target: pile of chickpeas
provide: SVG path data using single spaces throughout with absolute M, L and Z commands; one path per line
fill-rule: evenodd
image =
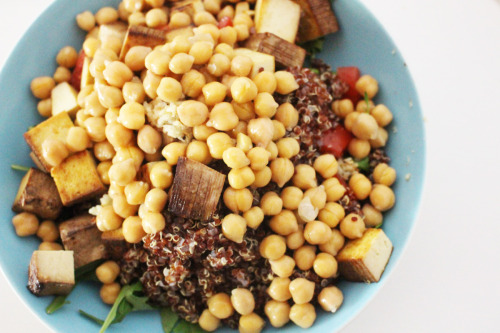
M 254 24 L 247 2 L 222 6 L 222 0 L 207 0 L 193 14 L 164 7 L 164 0 L 123 0 L 117 9 L 106 7 L 93 14 L 87 10 L 76 17 L 78 26 L 89 32 L 83 44 L 85 55 L 91 59 L 89 69 L 95 83 L 82 86 L 77 98 L 79 109 L 65 141 L 49 139 L 42 144 L 43 156 L 50 165 L 57 166 L 72 153 L 90 149 L 98 161 L 97 170 L 102 182 L 109 187 L 110 203 L 99 207 L 96 220 L 99 231 L 122 230 L 126 242 L 139 243 L 146 234 L 159 232 L 165 228 L 165 219 L 162 213 L 168 200 L 168 190 L 173 181 L 173 169 L 181 155 L 205 164 L 217 159 L 222 160 L 231 169 L 227 175 L 229 184 L 221 198 L 231 213 L 223 217 L 221 228 L 226 238 L 241 244 L 248 228 L 256 229 L 266 220 L 273 233 L 261 241 L 260 254 L 268 260 L 275 277 L 267 290 L 271 299 L 265 306 L 265 312 L 272 326 L 281 327 L 290 321 L 303 328 L 311 327 L 317 313 L 313 304 L 315 283 L 304 278 L 290 279 L 296 267 L 304 271 L 312 269 L 320 278 L 335 278 L 338 274 L 336 256 L 347 239 L 360 238 L 367 227 L 374 227 L 382 222 L 382 213 L 394 205 L 395 197 L 390 187 L 396 179 L 395 170 L 386 164 L 379 164 L 373 172 L 373 183 L 362 173 L 354 173 L 348 182 L 357 199 L 371 201 L 363 206 L 362 215 L 346 214 L 340 202 L 347 190 L 337 178 L 338 162 L 332 154 L 325 154 L 316 158 L 313 165 L 291 163 L 301 148 L 297 140 L 285 135 L 298 124 L 299 113 L 291 103 L 277 104 L 273 93 L 288 94 L 299 88 L 293 75 L 286 71 L 261 71 L 252 76 L 253 59 L 234 52 L 238 42 L 247 39 Z M 348 148 L 348 153 L 358 160 L 369 155 L 371 149 L 384 146 L 389 136 L 384 127 L 392 121 L 392 113 L 384 106 L 362 101 L 355 107 L 349 99 L 333 102 L 332 111 L 344 120 L 345 127 L 355 135 Z M 247 288 L 235 288 L 230 294 L 220 293 L 211 297 L 199 320 L 200 327 L 211 332 L 236 311 L 240 314 L 240 332 L 260 332 L 266 323 L 254 312 L 255 298 Z M 112 37 L 102 40 L 98 37 L 100 26 L 119 22 L 156 28 L 167 27 L 171 29 L 192 27 L 192 36 L 180 35 L 163 45 L 154 48 L 138 45 L 131 47 L 123 59 L 119 60 L 122 40 Z M 57 83 L 69 81 L 78 57 L 77 50 L 66 46 L 57 54 L 58 67 L 53 76 L 34 79 L 30 88 L 39 100 L 38 111 L 44 117 L 51 117 L 51 91 Z M 148 122 L 144 103 L 155 99 L 176 105 L 177 115 L 182 125 L 192 128 L 193 139 L 183 141 L 170 138 Z M 115 281 L 121 269 L 116 262 L 108 261 L 100 266 L 96 273 L 102 284 L 101 297 L 105 303 L 112 304 L 120 291 L 120 285 Z M 21 236 L 34 233 L 51 234 L 53 222 L 45 221 L 40 226 L 31 217 L 15 217 L 16 230 Z M 325 311 L 335 312 L 343 302 L 342 292 L 336 286 L 328 286 L 319 293 L 317 301 Z M 366 74 L 357 82 L 356 88 L 371 99 L 378 91 L 377 81 Z M 266 192 L 256 206 L 250 188 L 263 188 L 273 181 L 281 188 L 280 192 Z M 217 22 L 224 17 L 232 18 L 233 25 L 219 28 Z M 55 241 L 54 237 L 41 236 L 45 242 Z M 32 222 L 20 224 L 21 219 Z

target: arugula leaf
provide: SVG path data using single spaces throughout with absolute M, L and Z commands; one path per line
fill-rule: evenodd
M 381 227 L 383 223 L 382 222 L 380 223 L 373 228 L 377 229 L 381 228 Z
M 84 311 L 80 309 L 78 312 L 83 316 L 90 320 L 95 322 L 96 323 L 101 326 L 104 324 L 104 321 Z
M 364 112 L 369 113 L 370 111 L 370 101 L 367 93 L 365 90 L 364 96 L 364 100 L 366 104 L 366 111 Z
M 370 162 L 368 157 L 366 157 L 360 160 L 355 161 L 359 170 L 364 172 L 368 172 L 370 169 Z
M 178 322 L 178 323 L 174 328 L 172 332 L 173 333 L 201 333 L 206 332 L 197 324 L 193 324 L 188 322 L 184 320 L 183 320 Z
M 312 72 L 319 75 L 320 73 L 318 69 L 316 68 L 312 68 L 311 71 Z
M 98 260 L 80 267 L 75 270 L 75 284 L 81 281 L 98 281 L 95 273 L 96 268 L 105 260 Z M 69 295 L 63 295 L 55 297 L 51 303 L 46 307 L 46 313 L 51 314 L 63 307 L 65 304 L 69 304 L 70 302 L 66 300 Z
M 30 169 L 30 167 L 23 166 L 21 165 L 12 164 L 11 167 L 14 170 L 28 172 Z
M 317 39 L 303 43 L 300 46 L 305 49 L 308 55 L 312 58 L 314 58 L 317 53 L 321 52 L 324 46 L 324 37 L 322 37 Z
M 178 323 L 179 319 L 178 315 L 173 312 L 170 308 L 162 308 L 160 311 L 161 320 L 163 331 L 165 333 L 171 333 L 177 323 Z

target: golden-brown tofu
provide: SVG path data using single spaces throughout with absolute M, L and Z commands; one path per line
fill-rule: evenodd
M 28 273 L 28 288 L 33 294 L 38 296 L 57 295 L 66 295 L 70 293 L 75 284 L 73 251 L 34 251 L 30 263 Z
M 20 186 L 12 207 L 13 211 L 18 213 L 23 212 L 33 213 L 42 219 L 55 220 L 59 215 L 63 206 L 56 186 L 53 179 L 47 174 L 34 168 L 30 168 L 21 181 Z
M 154 29 L 142 26 L 130 26 L 125 36 L 125 37 L 120 54 L 120 60 L 123 61 L 128 51 L 134 46 L 145 46 L 153 48 L 158 45 L 162 45 L 166 43 L 166 32 L 163 30 Z
M 262 71 L 266 71 L 274 73 L 275 69 L 275 59 L 273 55 L 263 53 L 248 49 L 249 48 L 238 48 L 234 50 L 234 55 L 241 55 L 246 56 L 252 59 L 253 63 L 252 71 L 251 76 L 252 78 L 260 72 Z
M 339 30 L 339 26 L 335 15 L 332 9 L 330 0 L 294 0 L 299 4 L 302 9 L 302 15 L 300 19 L 299 29 L 297 39 L 301 43 L 316 39 Z
M 94 261 L 107 258 L 107 254 L 106 249 L 101 237 L 102 232 L 97 228 L 95 218 L 93 215 L 85 214 L 73 218 L 60 224 L 59 227 L 61 238 L 65 250 L 69 250 L 74 252 L 74 262 L 75 268 L 82 266 Z
M 67 82 L 62 82 L 57 85 L 51 92 L 52 107 L 52 114 L 53 116 L 57 115 L 61 113 L 68 113 L 71 117 L 75 117 L 77 111 L 79 107 L 77 100 L 77 96 L 78 94 L 74 87 Z
M 124 254 L 128 251 L 129 247 L 129 243 L 124 239 L 122 228 L 110 231 L 106 231 L 102 233 L 101 238 L 105 246 L 108 257 L 109 258 L 114 260 L 118 260 L 122 259 Z
M 272 33 L 267 32 L 265 33 L 253 34 L 247 41 L 245 45 L 246 48 L 259 52 L 265 53 L 274 56 L 277 66 L 285 68 L 297 66 L 302 67 L 306 54 L 306 50 L 277 36 Z
M 85 150 L 70 156 L 58 166 L 52 168 L 51 173 L 56 185 L 62 202 L 64 206 L 70 206 L 76 203 L 84 201 L 90 198 L 98 196 L 104 193 L 106 189 L 101 180 L 97 171 L 94 159 L 89 152 Z
M 43 159 L 42 149 L 42 145 L 45 140 L 49 138 L 52 139 L 58 139 L 65 143 L 68 131 L 74 125 L 68 114 L 63 112 L 51 117 L 37 125 L 24 134 L 24 138 L 36 157 L 44 167 L 46 171 L 51 169 L 51 165 Z
M 269 32 L 278 36 L 291 43 L 294 43 L 297 35 L 301 13 L 301 9 L 299 5 L 291 0 L 257 0 L 255 11 L 255 24 L 256 32 L 259 33 Z
M 183 12 L 191 16 L 191 18 L 195 14 L 202 11 L 206 11 L 205 10 L 204 6 L 201 0 L 182 0 L 180 1 L 170 2 L 169 5 L 171 8 L 171 13 L 179 12 Z
M 368 282 L 378 282 L 388 262 L 392 252 L 393 247 L 391 242 L 382 229 L 377 229 L 371 228 L 366 230 L 361 238 L 349 241 L 339 253 L 337 257 L 340 272 L 342 276 L 351 281 Z
M 173 184 L 170 190 L 168 210 L 176 215 L 186 218 L 205 221 L 210 219 L 216 210 L 223 187 L 225 179 L 225 175 L 199 162 L 181 156 L 178 161 Z

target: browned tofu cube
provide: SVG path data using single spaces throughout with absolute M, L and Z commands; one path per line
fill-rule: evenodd
M 284 39 L 291 43 L 295 42 L 298 30 L 301 13 L 301 8 L 297 3 L 291 0 L 257 0 L 255 8 L 255 15 L 254 19 L 256 32 L 259 33 L 270 32 Z
M 292 67 L 297 66 L 302 67 L 306 54 L 306 50 L 277 36 L 272 33 L 267 32 L 265 33 L 260 33 L 252 35 L 246 42 L 245 47 L 252 50 L 272 55 L 275 57 L 276 64 L 281 67 Z
M 335 32 L 339 30 L 339 26 L 335 15 L 332 9 L 330 0 L 294 0 L 299 4 L 302 10 L 302 14 L 300 19 L 299 28 L 297 39 L 301 43 L 313 40 Z
M 74 262 L 75 268 L 82 266 L 94 261 L 107 258 L 107 254 L 106 249 L 101 237 L 102 232 L 97 228 L 96 224 L 95 217 L 89 214 L 79 216 L 75 217 L 60 224 L 59 227 L 61 238 L 65 250 L 69 250 L 74 252 Z
M 183 12 L 191 16 L 193 16 L 197 13 L 205 10 L 204 6 L 201 0 L 182 0 L 180 1 L 170 2 L 169 5 L 171 7 L 171 11 L 172 13 L 179 12 Z
M 115 260 L 121 260 L 130 247 L 129 243 L 125 239 L 123 235 L 123 231 L 120 227 L 119 229 L 111 231 L 106 231 L 102 233 L 101 237 L 106 249 L 109 258 Z
M 220 173 L 209 167 L 196 161 L 181 156 L 178 161 L 172 187 L 170 190 L 170 196 L 168 210 L 176 215 L 186 218 L 205 221 L 210 219 L 215 212 L 218 204 L 225 180 L 225 175 Z
M 33 294 L 38 296 L 57 295 L 66 295 L 70 293 L 75 284 L 73 251 L 35 251 L 32 256 L 29 267 L 28 274 L 28 288 Z
M 76 203 L 84 201 L 90 198 L 98 196 L 104 193 L 106 189 L 101 180 L 97 171 L 94 159 L 88 151 L 82 151 L 69 157 L 58 166 L 52 168 L 51 173 L 60 195 L 61 200 L 64 206 L 70 206 Z
M 42 145 L 45 140 L 49 138 L 52 139 L 58 139 L 65 142 L 68 131 L 73 126 L 73 122 L 67 113 L 63 112 L 51 117 L 34 127 L 24 134 L 24 137 L 34 154 L 43 166 L 45 170 L 50 170 L 52 166 L 43 158 L 42 149 Z
M 120 54 L 120 60 L 124 60 L 127 53 L 133 46 L 145 46 L 153 48 L 158 45 L 162 45 L 166 43 L 166 32 L 163 30 L 154 29 L 142 26 L 136 26 L 134 25 L 129 27 L 124 40 Z
M 361 238 L 349 241 L 339 253 L 337 259 L 341 275 L 348 280 L 362 282 L 378 282 L 391 256 L 393 247 L 391 242 L 382 229 L 371 228 L 366 230 Z
M 33 213 L 42 219 L 55 220 L 60 214 L 62 207 L 62 203 L 56 186 L 53 179 L 47 174 L 34 168 L 30 168 L 21 181 L 20 186 L 12 207 L 13 211 L 18 213 L 23 212 Z

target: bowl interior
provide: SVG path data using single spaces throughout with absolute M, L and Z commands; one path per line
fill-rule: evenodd
M 0 244 L 0 265 L 12 286 L 33 312 L 57 332 L 97 332 L 98 326 L 80 316 L 77 311 L 82 309 L 101 318 L 105 317 L 109 309 L 99 301 L 99 285 L 91 283 L 79 284 L 68 299 L 72 302 L 50 316 L 45 314 L 45 308 L 52 298 L 36 298 L 26 289 L 28 264 L 32 253 L 40 242 L 34 237 L 20 239 L 16 236 L 10 221 L 13 214 L 10 209 L 23 173 L 10 168 L 10 164 L 33 165 L 28 156 L 29 150 L 22 136 L 28 128 L 42 120 L 36 110 L 36 101 L 30 93 L 29 84 L 33 77 L 52 74 L 56 67 L 55 56 L 60 48 L 68 44 L 80 49 L 85 34 L 76 27 L 74 18 L 76 14 L 85 10 L 96 10 L 111 3 L 116 6 L 118 1 L 89 0 L 85 1 L 57 0 L 47 9 L 31 27 L 19 43 L 6 63 L 0 76 L 0 128 L 3 157 L 0 161 L 0 180 L 4 184 L 0 196 L 0 214 L 5 222 L 0 225 L 3 240 Z M 358 0 L 336 0 L 333 5 L 342 30 L 327 38 L 323 52 L 319 56 L 333 67 L 355 65 L 364 73 L 372 75 L 379 81 L 380 91 L 375 101 L 387 105 L 394 114 L 394 120 L 389 129 L 390 136 L 387 151 L 398 174 L 398 179 L 394 187 L 398 203 L 385 217 L 383 228 L 394 244 L 392 257 L 380 282 L 371 284 L 341 282 L 340 286 L 344 293 L 344 304 L 335 315 L 318 312 L 318 319 L 309 332 L 335 332 L 356 316 L 381 287 L 399 259 L 407 243 L 415 221 L 421 197 L 424 173 L 425 147 L 423 121 L 417 94 L 407 67 L 393 42 L 378 22 Z M 120 324 L 112 326 L 110 330 L 144 331 L 145 328 L 157 332 L 161 331 L 160 316 L 155 312 L 132 313 Z M 301 332 L 300 328 L 288 324 L 287 329 L 291 332 Z

